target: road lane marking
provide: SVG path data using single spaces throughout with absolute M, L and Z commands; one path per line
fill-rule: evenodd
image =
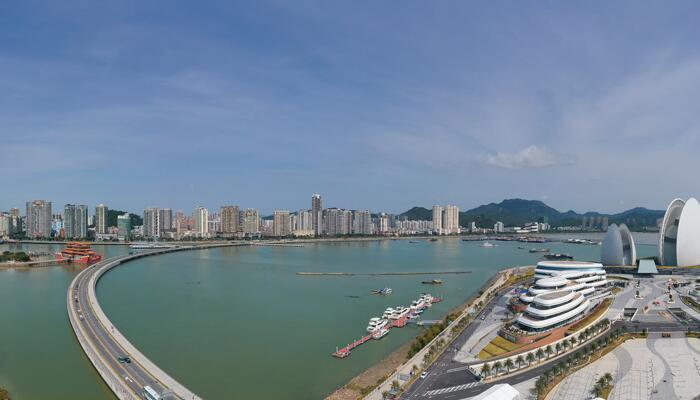
M 481 384 L 480 382 L 471 382 L 473 383 L 459 385 L 450 387 L 432 390 L 425 392 L 424 396 L 430 396 L 442 394 L 449 393 L 457 391 L 464 390 L 477 386 Z

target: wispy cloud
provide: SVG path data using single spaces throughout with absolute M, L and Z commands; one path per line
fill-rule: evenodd
M 548 167 L 557 165 L 562 163 L 562 159 L 547 149 L 532 145 L 514 153 L 508 153 L 500 152 L 493 154 L 484 155 L 480 157 L 480 161 L 487 165 L 509 169 L 527 169 Z

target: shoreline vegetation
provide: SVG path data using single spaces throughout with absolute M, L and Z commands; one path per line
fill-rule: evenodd
M 10 394 L 9 393 L 5 388 L 1 387 L 0 388 L 0 400 L 11 400 Z

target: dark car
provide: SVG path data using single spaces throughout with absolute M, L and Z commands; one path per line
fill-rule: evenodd
M 123 356 L 125 357 L 118 357 L 118 362 L 121 363 L 125 363 L 129 364 L 131 363 L 131 359 L 129 357 Z

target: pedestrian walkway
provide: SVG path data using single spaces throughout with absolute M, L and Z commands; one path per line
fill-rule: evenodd
M 425 392 L 424 396 L 430 396 L 459 391 L 471 388 L 477 386 L 481 384 L 481 382 L 472 382 L 472 383 L 455 386 L 444 388 L 429 391 Z

